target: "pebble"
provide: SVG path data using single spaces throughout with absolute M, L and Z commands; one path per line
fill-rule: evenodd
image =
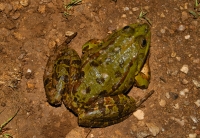
M 200 107 L 200 99 L 198 99 L 198 100 L 194 102 L 197 106 L 198 107 Z
M 171 54 L 171 56 L 172 58 L 176 57 L 176 52 L 173 51 Z
M 193 59 L 193 63 L 195 63 L 199 64 L 200 60 L 198 57 L 197 59 Z
M 180 61 L 181 59 L 181 57 L 176 57 L 177 61 Z
M 182 72 L 186 74 L 187 74 L 189 70 L 188 65 L 183 65 L 181 69 L 179 70 Z
M 132 11 L 134 11 L 134 12 L 139 10 L 139 8 L 138 7 L 134 7 L 133 9 L 132 7 Z
M 194 123 L 198 123 L 199 122 L 197 118 L 197 117 L 191 115 L 190 117 Z
M 168 100 L 170 97 L 170 96 L 169 92 L 166 92 L 165 96 Z
M 200 88 L 200 82 L 196 80 L 192 80 L 193 84 L 198 88 Z
M 31 82 L 27 82 L 27 88 L 32 90 L 35 89 L 35 84 Z
M 179 94 L 182 96 L 186 96 L 184 95 L 190 91 L 188 90 L 190 89 L 186 88 L 182 90 L 181 90 Z
M 41 14 L 45 13 L 46 7 L 45 5 L 39 5 L 38 10 L 38 12 L 43 13 Z
M 0 11 L 3 11 L 4 10 L 6 6 L 5 3 L 0 3 Z
M 185 121 L 184 120 L 180 120 L 180 119 L 173 117 L 171 117 L 169 118 L 177 122 L 179 125 L 184 126 Z
M 152 123 L 146 123 L 147 126 L 149 130 L 153 135 L 153 136 L 157 136 L 155 135 L 159 134 L 160 130 L 159 127 Z
M 182 31 L 181 32 L 185 30 L 185 26 L 183 25 L 179 25 L 178 30 L 178 31 Z
M 167 31 L 164 29 L 162 29 L 159 31 L 163 34 Z
M 139 110 L 136 111 L 132 114 L 139 120 L 143 120 L 144 118 L 144 112 L 143 111 L 139 109 Z
M 178 103 L 177 103 L 172 107 L 175 109 L 179 109 L 180 108 Z
M 66 31 L 65 34 L 65 36 L 70 37 L 76 34 L 75 33 L 75 32 L 70 31 Z
M 189 81 L 185 79 L 183 79 L 182 81 L 182 85 L 183 84 L 185 85 L 189 83 Z
M 126 14 L 124 14 L 120 17 L 125 18 L 127 17 Z
M 163 99 L 161 99 L 159 103 L 161 107 L 165 107 L 166 105 L 166 101 Z
M 21 14 L 19 13 L 21 12 L 16 12 L 12 15 L 12 19 L 16 20 L 17 19 L 19 18 Z
M 25 7 L 29 5 L 29 0 L 20 0 L 20 4 Z
M 189 39 L 190 37 L 190 35 L 186 35 L 185 38 L 185 39 Z
M 183 21 L 184 21 L 188 19 L 188 12 L 184 11 L 182 13 L 182 18 L 181 16 L 182 20 Z
M 128 11 L 129 9 L 129 7 L 124 7 L 124 11 Z
M 189 134 L 189 138 L 196 138 L 197 136 L 197 134 L 195 133 L 191 134 Z

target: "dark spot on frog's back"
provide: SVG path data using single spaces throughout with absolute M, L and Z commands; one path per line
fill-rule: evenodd
M 89 85 L 86 89 L 86 93 L 90 93 L 91 89 Z
M 116 71 L 115 74 L 116 79 L 117 78 L 122 76 L 122 73 L 120 71 Z
M 79 60 L 74 60 L 73 59 L 72 64 L 81 65 L 81 61 Z
M 97 67 L 100 65 L 95 61 L 92 61 L 90 64 L 90 66 Z
M 96 81 L 98 84 L 103 84 L 105 82 L 104 78 L 97 78 Z

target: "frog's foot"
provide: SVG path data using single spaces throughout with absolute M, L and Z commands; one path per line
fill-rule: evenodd
M 131 113 L 135 111 L 136 107 L 136 104 L 133 98 L 126 95 L 121 94 L 119 95 L 99 98 L 96 102 L 86 109 L 81 111 L 78 116 L 80 126 L 89 127 L 105 127 L 122 121 L 128 117 Z

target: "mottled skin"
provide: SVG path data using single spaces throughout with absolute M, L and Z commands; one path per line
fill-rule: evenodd
M 145 62 L 147 66 L 144 68 L 148 68 L 147 61 L 146 60 L 148 56 L 150 44 L 150 39 L 151 35 L 149 26 L 146 24 L 131 24 L 113 33 L 103 40 L 96 40 L 94 39 L 87 42 L 83 47 L 83 54 L 81 58 L 78 55 L 73 49 L 67 48 L 66 43 L 61 46 L 66 48 L 58 48 L 48 61 L 44 76 L 44 84 L 48 102 L 52 105 L 59 106 L 63 101 L 64 105 L 78 116 L 79 125 L 87 127 L 105 127 L 119 122 L 127 118 L 141 103 L 136 103 L 132 97 L 127 96 L 127 93 L 133 85 L 135 85 L 141 88 L 147 88 L 149 83 L 150 75 L 148 73 L 141 72 Z

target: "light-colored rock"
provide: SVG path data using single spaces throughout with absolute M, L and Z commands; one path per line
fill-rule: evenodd
M 149 129 L 149 131 L 154 135 L 152 136 L 156 136 L 160 131 L 159 127 L 152 123 L 146 123 L 146 124 Z
M 20 4 L 25 7 L 29 5 L 29 0 L 20 0 Z
M 182 72 L 186 74 L 188 73 L 189 69 L 188 65 L 185 64 L 185 66 L 184 64 L 180 70 Z
M 198 100 L 194 102 L 197 106 L 198 107 L 200 107 L 200 99 L 198 99 Z
M 185 39 L 189 39 L 190 37 L 190 35 L 186 35 L 185 38 Z
M 132 114 L 139 120 L 143 120 L 144 118 L 144 112 L 143 111 L 139 109 L 139 110 L 136 111 Z
M 196 138 L 197 136 L 197 134 L 195 133 L 191 134 L 189 134 L 189 138 Z
M 199 82 L 196 80 L 192 80 L 193 84 L 198 88 L 200 88 L 200 82 Z
M 161 99 L 159 103 L 161 107 L 165 107 L 166 105 L 166 101 L 163 99 Z
M 188 90 L 190 89 L 186 88 L 182 90 L 181 90 L 179 94 L 182 96 L 186 96 L 184 95 L 190 91 Z

